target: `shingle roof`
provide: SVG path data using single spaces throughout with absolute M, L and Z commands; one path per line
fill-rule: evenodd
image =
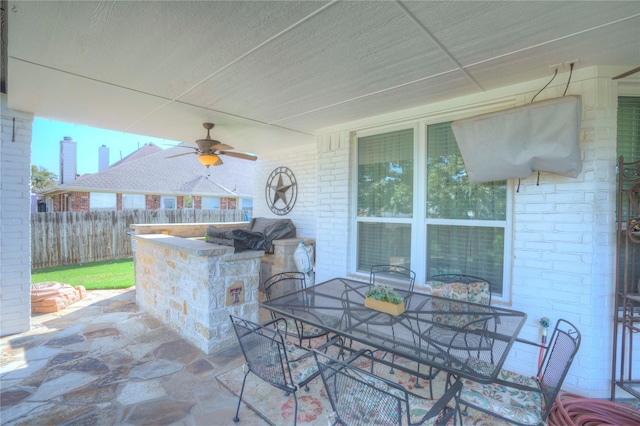
M 179 146 L 148 155 L 138 159 L 123 162 L 116 167 L 111 167 L 98 173 L 82 175 L 73 181 L 49 189 L 42 193 L 49 194 L 73 191 L 134 193 L 184 195 L 253 197 L 255 162 L 222 155 L 223 165 L 206 168 L 199 163 L 196 155 L 188 154 L 189 150 Z M 167 157 L 178 154 L 187 154 L 172 158 Z
M 147 144 L 128 155 L 116 162 L 110 165 L 109 167 L 113 167 L 121 164 L 142 158 L 149 155 L 153 154 L 162 150 L 160 147 L 152 143 L 147 143 Z

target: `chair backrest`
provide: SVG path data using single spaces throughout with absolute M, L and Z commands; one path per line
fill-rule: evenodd
M 538 375 L 541 387 L 543 391 L 546 404 L 542 419 L 546 419 L 559 392 L 563 382 L 570 368 L 581 342 L 581 334 L 573 324 L 565 320 L 559 319 L 549 341 L 549 345 L 546 351 L 544 359 Z
M 467 301 L 486 305 L 490 305 L 491 301 L 491 296 L 490 283 L 486 280 L 474 276 L 455 274 L 433 275 L 430 280 L 426 283 L 430 290 L 431 295 L 437 296 L 449 299 Z M 440 323 L 456 327 L 465 327 L 470 325 L 472 329 L 482 328 L 484 323 L 480 322 L 468 324 L 475 319 L 467 315 L 457 315 L 449 313 L 452 310 L 447 301 L 437 300 L 433 299 L 432 304 L 434 311 L 443 311 L 443 314 L 434 314 L 434 320 Z
M 445 274 L 441 275 L 433 275 L 427 283 L 431 290 L 432 295 L 482 304 L 491 305 L 491 284 L 488 280 L 470 275 L 456 274 Z
M 341 424 L 368 426 L 372 424 L 401 425 L 403 417 L 409 410 L 407 391 L 402 386 L 379 377 L 374 374 L 351 365 L 324 356 L 316 351 L 314 351 L 320 374 L 337 421 Z
M 408 291 L 413 291 L 415 283 L 415 279 L 416 275 L 414 271 L 404 267 L 395 265 L 375 265 L 371 267 L 370 278 L 370 284 L 374 285 L 378 283 L 388 284 L 388 282 L 381 282 L 381 278 L 401 280 L 408 285 Z
M 275 328 L 263 326 L 245 319 L 230 315 L 233 327 L 249 370 L 265 381 L 283 390 L 294 392 L 296 388 L 292 378 L 290 366 L 286 354 L 286 348 L 282 334 Z
M 306 288 L 306 283 L 305 274 L 301 272 L 282 272 L 269 277 L 263 284 L 264 293 L 268 301 L 273 298 L 281 296 Z

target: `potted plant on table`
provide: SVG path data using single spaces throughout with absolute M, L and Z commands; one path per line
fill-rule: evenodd
M 371 287 L 365 294 L 365 301 L 364 305 L 365 307 L 383 312 L 393 315 L 399 315 L 405 311 L 404 299 L 398 292 L 388 285 L 376 284 Z

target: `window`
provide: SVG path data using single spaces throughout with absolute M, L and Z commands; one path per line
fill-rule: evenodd
M 175 196 L 162 196 L 161 199 L 161 209 L 176 209 L 177 207 L 177 200 Z
M 427 125 L 424 137 L 417 126 L 376 134 L 356 134 L 357 172 L 354 199 L 357 208 L 355 218 L 355 252 L 353 266 L 357 272 L 368 273 L 373 264 L 393 264 L 409 267 L 425 280 L 436 274 L 461 273 L 483 277 L 492 283 L 492 290 L 496 296 L 505 295 L 503 284 L 505 273 L 505 254 L 510 248 L 505 236 L 507 225 L 507 185 L 505 181 L 476 185 L 469 182 L 462 159 L 449 122 Z
M 617 134 L 617 152 L 618 156 L 624 156 L 624 162 L 630 162 L 640 160 L 640 97 L 618 97 Z
M 241 210 L 253 210 L 253 199 L 242 199 L 241 202 Z
M 146 207 L 145 194 L 122 194 L 122 209 L 145 209 Z
M 202 197 L 202 209 L 214 209 L 219 210 L 220 208 L 220 198 L 218 197 Z
M 90 210 L 109 209 L 115 210 L 117 207 L 116 193 L 102 193 L 90 192 Z
M 617 126 L 617 153 L 616 166 L 620 156 L 624 156 L 624 162 L 627 163 L 640 160 L 640 97 L 618 97 L 618 103 Z M 622 220 L 626 221 L 626 211 L 627 209 L 626 200 L 623 200 L 622 211 Z M 620 181 L 617 177 L 616 184 Z M 630 188 L 626 185 L 624 189 Z M 631 185 L 630 181 L 626 182 Z
M 189 195 L 185 195 L 183 198 L 183 209 L 193 209 L 194 207 L 194 200 L 193 196 Z
M 493 293 L 501 294 L 503 289 L 504 249 L 504 234 L 506 223 L 506 181 L 493 182 L 482 184 L 471 184 L 468 179 L 462 158 L 449 123 L 441 123 L 427 126 L 426 191 L 427 245 L 426 252 L 427 277 L 438 274 L 465 274 L 478 276 L 491 281 Z
M 358 139 L 357 197 L 357 271 L 368 272 L 374 264 L 390 264 L 411 267 L 411 246 L 413 209 L 414 149 L 414 129 L 404 129 L 381 134 L 362 137 Z
M 640 97 L 619 97 L 618 102 L 617 125 L 617 157 L 623 156 L 625 163 L 633 162 L 640 160 Z M 633 276 L 633 271 L 630 269 L 631 265 L 640 265 L 640 250 L 633 250 L 626 262 L 624 256 L 620 256 L 619 260 L 617 278 L 622 282 L 625 275 L 625 268 L 629 277 Z M 625 196 L 622 199 L 616 198 L 616 208 L 620 209 L 621 218 L 624 223 L 628 220 L 627 216 L 628 202 Z M 627 178 L 624 190 L 628 189 L 633 185 L 633 181 Z M 620 184 L 618 176 L 616 179 L 616 185 Z M 624 242 L 624 236 L 618 234 L 618 238 L 623 238 Z M 621 200 L 622 206 L 618 205 Z M 619 163 L 616 158 L 616 165 Z

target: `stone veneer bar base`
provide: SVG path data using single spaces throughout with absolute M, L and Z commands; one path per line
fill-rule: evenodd
M 259 298 L 258 292 L 260 264 L 264 251 L 246 251 L 235 254 L 233 248 L 207 243 L 198 239 L 189 239 L 160 234 L 132 235 L 135 248 L 134 257 L 137 304 L 207 354 L 212 353 L 236 344 L 236 338 L 229 320 L 229 313 L 258 322 Z

